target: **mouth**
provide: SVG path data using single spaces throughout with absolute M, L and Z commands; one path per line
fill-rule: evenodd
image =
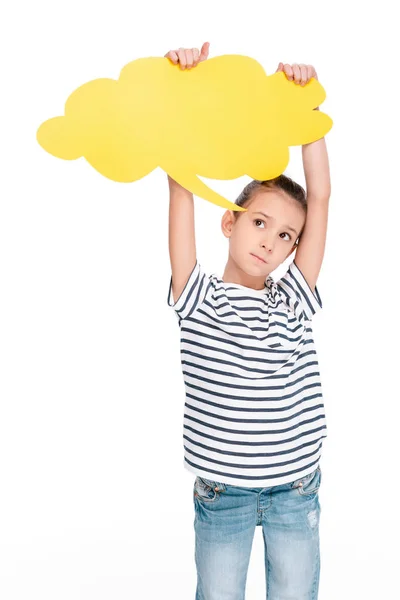
M 251 254 L 257 261 L 257 262 L 261 263 L 268 264 L 267 261 L 266 261 L 260 257 L 256 255 L 251 253 Z

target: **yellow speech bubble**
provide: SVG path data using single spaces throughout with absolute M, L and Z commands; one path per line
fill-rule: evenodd
M 247 175 L 254 179 L 267 180 L 282 174 L 289 162 L 289 146 L 303 145 L 321 139 L 332 127 L 332 119 L 322 112 L 313 110 L 324 101 L 326 94 L 320 83 L 313 78 L 303 87 L 287 80 L 283 71 L 267 76 L 262 66 L 250 57 L 238 55 L 222 55 L 199 63 L 195 68 L 182 70 L 165 58 L 141 58 L 128 63 L 121 71 L 119 79 L 95 79 L 81 86 L 70 95 L 65 104 L 65 115 L 46 120 L 37 130 L 37 140 L 46 151 L 59 158 L 73 160 L 83 157 L 102 175 L 117 182 L 132 182 L 140 179 L 159 167 L 192 193 L 224 208 L 243 210 L 207 186 L 198 176 L 213 179 L 228 180 Z

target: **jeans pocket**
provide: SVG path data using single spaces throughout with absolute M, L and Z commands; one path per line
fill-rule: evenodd
M 300 495 L 305 496 L 310 496 L 318 492 L 321 484 L 321 469 L 319 465 L 313 472 L 303 477 L 296 480 L 292 483 L 292 488 L 297 490 Z
M 208 502 L 214 502 L 218 500 L 220 493 L 226 490 L 226 485 L 222 483 L 197 476 L 194 483 L 194 487 L 193 492 L 194 496 L 203 501 Z

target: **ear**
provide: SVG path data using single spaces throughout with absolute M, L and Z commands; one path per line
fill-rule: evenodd
M 233 211 L 231 210 L 226 210 L 222 217 L 221 224 L 221 228 L 223 233 L 225 237 L 229 238 L 231 235 L 235 217 L 234 218 Z

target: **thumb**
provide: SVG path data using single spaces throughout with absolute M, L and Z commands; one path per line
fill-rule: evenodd
M 202 46 L 200 54 L 199 61 L 201 61 L 207 59 L 209 51 L 209 42 L 205 42 Z

